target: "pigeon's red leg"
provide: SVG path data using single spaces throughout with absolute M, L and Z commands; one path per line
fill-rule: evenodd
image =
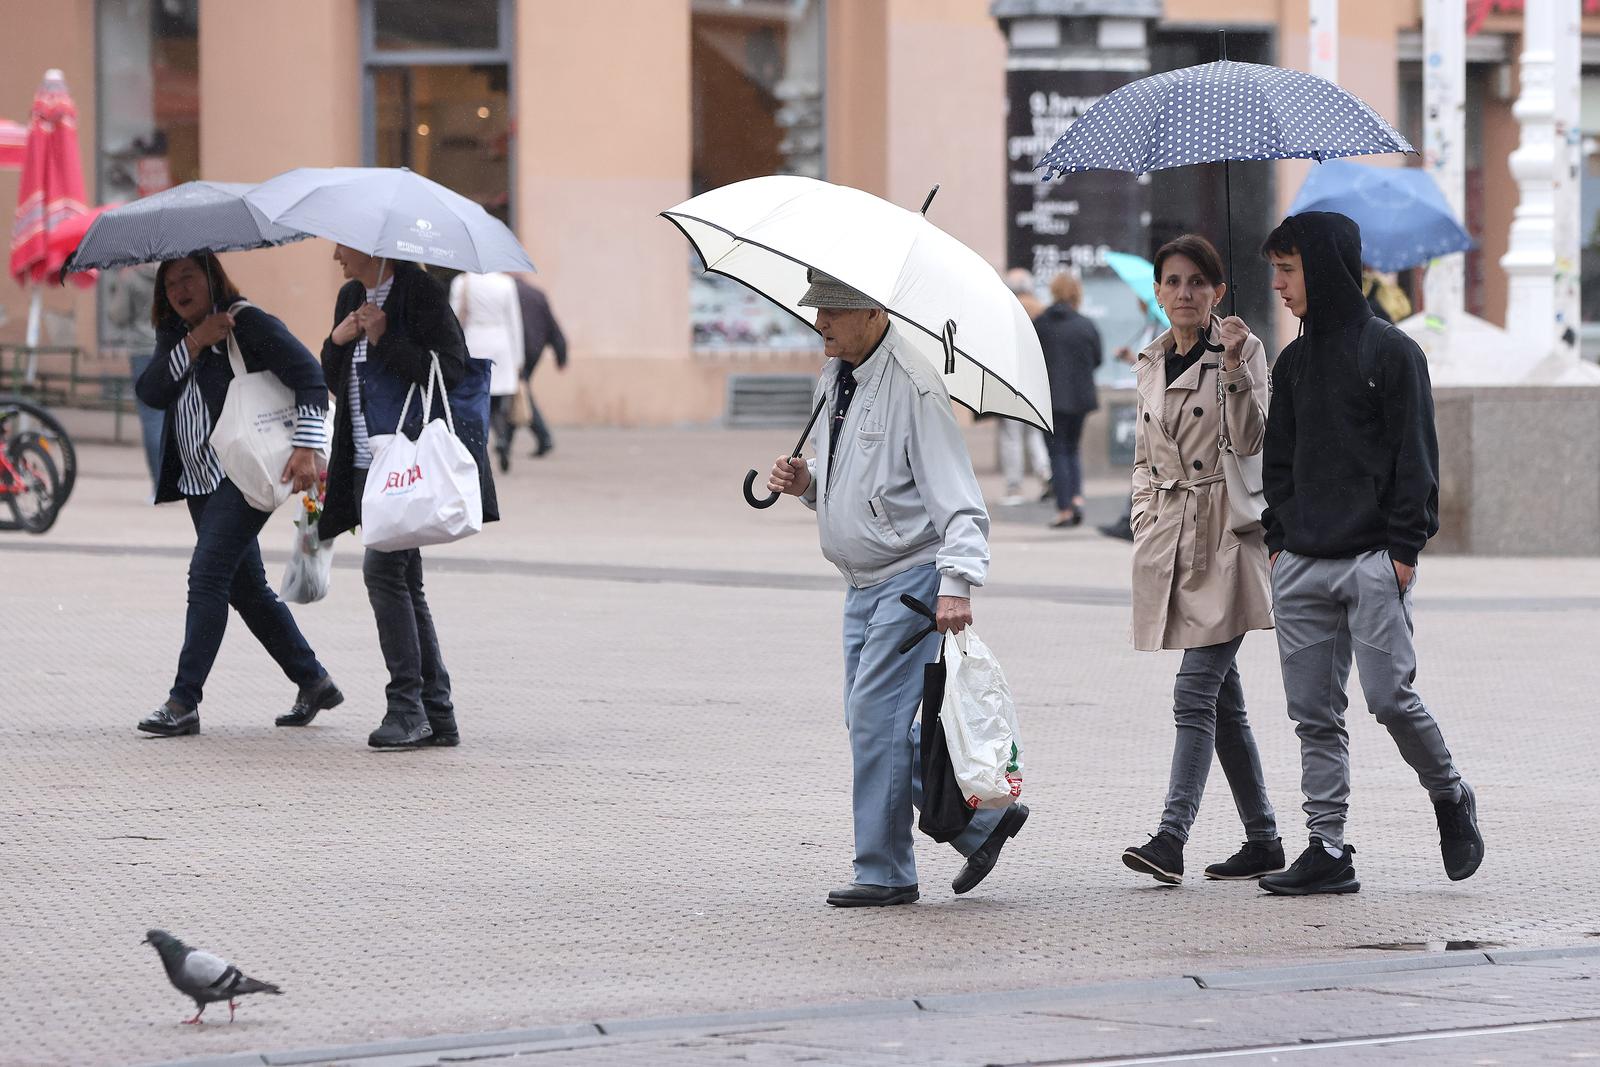
M 230 1015 L 230 1023 L 234 1022 L 234 1014 L 236 1010 L 236 1005 L 234 1001 L 230 999 L 229 1001 Z
M 183 1021 L 184 1024 L 202 1024 L 201 1015 L 202 1017 L 205 1006 L 202 1003 L 194 1017 Z

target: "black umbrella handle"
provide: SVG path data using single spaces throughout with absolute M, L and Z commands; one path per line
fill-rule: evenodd
M 743 490 L 745 500 L 752 508 L 763 509 L 768 508 L 777 502 L 781 494 L 774 492 L 763 498 L 757 497 L 754 492 L 754 486 L 760 475 L 756 469 L 750 469 L 744 479 Z M 799 456 L 826 402 L 826 396 L 822 396 L 818 401 L 789 458 L 793 459 Z

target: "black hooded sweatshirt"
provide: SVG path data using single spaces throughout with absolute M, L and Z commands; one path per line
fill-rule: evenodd
M 1414 566 L 1421 550 L 1438 529 L 1438 454 L 1430 380 L 1424 355 L 1412 339 L 1391 326 L 1381 341 L 1372 381 L 1363 380 L 1357 359 L 1363 327 L 1372 314 L 1361 288 L 1360 230 L 1352 220 L 1337 213 L 1307 212 L 1287 218 L 1303 263 L 1307 301 L 1301 336 L 1284 349 L 1272 372 L 1273 391 L 1264 445 L 1265 541 L 1272 554 L 1284 549 L 1308 557 L 1347 558 L 1372 550 L 1385 549 L 1395 561 Z

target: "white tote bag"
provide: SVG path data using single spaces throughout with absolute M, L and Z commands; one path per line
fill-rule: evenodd
M 435 386 L 444 394 L 444 379 L 435 354 L 423 398 L 424 427 L 414 442 L 401 431 L 418 386 L 409 388 L 395 432 L 370 437 L 372 460 L 363 494 L 361 525 L 364 546 L 381 551 L 399 551 L 456 541 L 482 530 L 483 516 L 479 472 L 473 457 L 455 433 L 448 395 L 444 395 L 444 418 L 429 421 Z
M 294 392 L 271 371 L 247 372 L 234 332 L 230 330 L 225 341 L 233 375 L 221 413 L 209 440 L 225 473 L 252 507 L 265 512 L 275 511 L 294 491 L 281 477 L 292 451 L 298 407 Z M 242 300 L 229 307 L 230 314 L 251 306 Z
M 968 807 L 974 808 L 1005 808 L 1019 797 L 1022 789 L 1022 745 L 1016 712 L 1009 687 L 997 659 L 969 626 L 961 635 L 945 634 L 943 655 L 946 666 L 946 681 L 940 717 L 954 773 Z

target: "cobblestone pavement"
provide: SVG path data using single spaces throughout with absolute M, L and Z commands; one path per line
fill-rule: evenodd
M 208 686 L 199 738 L 143 740 L 132 725 L 164 696 L 180 643 L 190 525 L 180 508 L 149 508 L 137 451 L 88 447 L 77 492 L 50 535 L 0 539 L 0 629 L 9 711 L 0 721 L 1 999 L 11 1026 L 0 1064 L 138 1063 L 587 1022 L 1034 989 L 1392 955 L 1372 946 L 1469 940 L 1513 948 L 1580 945 L 1600 932 L 1600 867 L 1591 844 L 1595 719 L 1593 637 L 1600 622 L 1600 561 L 1427 559 L 1418 593 L 1420 685 L 1479 797 L 1489 860 L 1469 883 L 1444 880 L 1427 797 L 1353 694 L 1354 841 L 1363 892 L 1339 899 L 1269 899 L 1247 885 L 1194 882 L 1163 890 L 1123 869 L 1117 854 L 1153 830 L 1167 771 L 1173 654 L 1137 655 L 1126 645 L 1128 545 L 1021 521 L 996 522 L 994 577 L 976 603 L 977 626 L 1005 663 L 1022 708 L 1033 817 L 989 881 L 969 898 L 949 894 L 955 854 L 919 844 L 924 900 L 913 908 L 838 912 L 822 905 L 826 890 L 849 880 L 848 759 L 838 704 L 840 580 L 817 554 L 811 515 L 791 502 L 756 513 L 738 495 L 745 465 L 768 465 L 790 432 L 568 432 L 548 459 L 522 462 L 500 482 L 508 519 L 468 542 L 428 552 L 429 593 L 455 684 L 464 742 L 458 750 L 375 754 L 363 742 L 381 715 L 384 676 L 352 546 L 340 546 L 332 597 L 295 614 L 350 699 L 305 731 L 272 727 L 293 691 L 236 621 Z M 140 939 L 161 926 L 285 987 L 287 996 L 244 1000 L 235 1025 L 178 1026 L 187 1008 Z M 1270 634 L 1246 640 L 1241 663 L 1272 796 L 1291 852 L 1300 847 L 1296 742 L 1284 712 Z M 1231 852 L 1241 836 L 1220 775 L 1215 775 L 1188 854 L 1194 869 Z M 749 1053 L 751 1062 L 900 1062 L 778 1047 Z M 282 515 L 262 535 L 276 578 L 291 534 Z M 1131 1055 L 1156 1046 L 1104 1030 L 1094 1055 Z M 614 1062 L 699 1062 L 692 1053 Z M 1421 1025 L 1397 1014 L 1392 1034 Z

